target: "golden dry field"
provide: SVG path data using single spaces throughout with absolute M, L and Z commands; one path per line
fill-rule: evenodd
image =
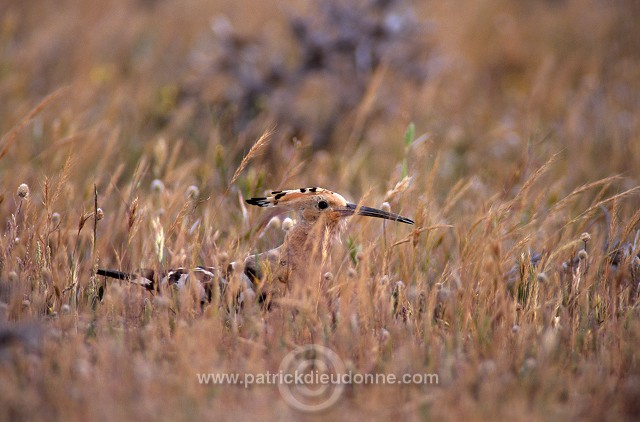
M 636 0 L 458 1 L 360 0 L 275 1 L 159 0 L 3 0 L 0 11 L 0 420 L 352 420 L 362 417 L 378 420 L 639 420 L 640 414 L 640 5 Z M 195 288 L 148 291 L 139 286 L 94 275 L 98 268 L 121 269 L 215 266 L 225 273 L 230 263 L 277 246 L 285 237 L 283 218 L 243 202 L 267 191 L 311 186 L 329 188 L 360 204 L 389 209 L 416 221 L 414 226 L 364 217 L 350 217 L 321 279 L 309 278 L 305 297 L 282 297 L 268 311 L 249 295 L 237 296 L 243 284 L 239 270 L 226 275 L 228 286 L 202 306 Z M 336 359 L 351 375 L 434 375 L 428 383 L 353 382 L 306 390 L 276 382 L 257 382 L 259 375 L 278 373 L 292 352 L 305 345 L 324 346 L 299 358 L 318 367 Z M 337 394 L 335 402 L 311 412 L 298 409 L 288 393 L 321 402 L 315 392 Z M 206 374 L 237 374 L 245 383 L 202 381 Z

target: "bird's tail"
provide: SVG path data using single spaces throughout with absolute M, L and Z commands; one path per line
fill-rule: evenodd
M 125 280 L 130 280 L 135 277 L 130 273 L 123 272 L 115 270 L 103 269 L 98 269 L 96 273 L 98 275 L 116 279 Z
M 115 270 L 103 269 L 98 269 L 96 273 L 99 276 L 103 276 L 116 279 L 123 280 L 142 286 L 149 290 L 154 290 L 156 282 L 156 274 L 153 269 L 142 269 L 135 271 L 137 272 L 129 273 Z

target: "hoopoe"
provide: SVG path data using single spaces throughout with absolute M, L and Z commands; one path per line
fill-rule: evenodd
M 282 213 L 294 211 L 297 215 L 297 223 L 288 230 L 282 245 L 265 252 L 249 255 L 244 261 L 244 279 L 248 287 L 258 291 L 262 298 L 276 294 L 284 294 L 289 287 L 313 279 L 318 275 L 327 256 L 332 240 L 339 235 L 346 225 L 346 218 L 357 215 L 386 219 L 408 224 L 415 224 L 412 220 L 393 213 L 348 202 L 342 195 L 319 187 L 274 191 L 269 196 L 246 199 L 247 204 L 263 207 L 278 207 Z M 195 275 L 200 284 L 203 299 L 211 300 L 211 293 L 216 277 L 216 269 L 211 267 L 197 267 L 190 271 L 182 268 L 171 270 L 159 276 L 151 270 L 142 270 L 132 273 L 128 273 L 112 270 L 98 269 L 97 274 L 108 277 L 132 281 L 154 291 L 158 285 L 168 284 L 182 287 L 188 283 L 190 274 Z M 219 275 L 220 283 L 225 284 L 226 280 Z

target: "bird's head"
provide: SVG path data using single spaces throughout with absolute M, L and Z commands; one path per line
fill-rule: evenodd
M 412 220 L 396 214 L 373 208 L 350 203 L 340 194 L 318 187 L 313 187 L 289 190 L 273 191 L 269 196 L 247 199 L 248 204 L 264 207 L 278 207 L 285 211 L 292 211 L 297 212 L 300 218 L 307 222 L 323 221 L 327 225 L 332 225 L 349 216 L 358 215 L 381 218 L 409 224 L 415 224 Z

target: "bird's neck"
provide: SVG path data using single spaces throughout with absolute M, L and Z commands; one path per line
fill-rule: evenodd
M 323 221 L 310 221 L 302 219 L 295 226 L 291 228 L 285 237 L 281 252 L 281 261 L 286 261 L 288 268 L 294 272 L 302 271 L 307 272 L 313 268 L 320 268 L 327 258 L 330 247 L 333 239 L 337 233 L 338 224 L 328 224 Z
M 312 251 L 316 249 L 320 249 L 329 247 L 338 230 L 338 222 L 329 222 L 321 220 L 312 221 L 301 219 L 299 223 L 292 227 L 285 237 L 284 245 L 299 252 L 306 251 Z

